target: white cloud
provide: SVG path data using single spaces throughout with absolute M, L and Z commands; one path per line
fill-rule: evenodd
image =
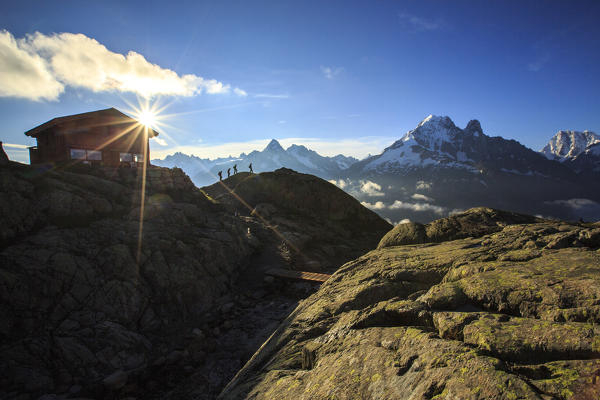
M 385 209 L 386 207 L 384 203 L 380 201 L 378 201 L 374 203 L 365 202 L 361 202 L 361 203 L 363 206 L 372 210 L 378 210 Z
M 446 209 L 443 207 L 427 203 L 412 203 L 404 202 L 397 199 L 393 204 L 389 206 L 389 209 L 405 209 L 422 212 L 426 211 L 430 211 L 440 215 L 444 214 Z
M 411 14 L 405 13 L 399 13 L 398 16 L 401 23 L 416 32 L 427 31 L 433 31 L 441 28 L 442 24 L 440 20 L 433 20 L 420 17 Z
M 412 220 L 405 218 L 407 219 L 402 219 L 402 220 L 397 223 L 399 224 L 404 224 L 412 222 L 410 221 Z
M 160 95 L 177 96 L 194 96 L 202 93 L 215 94 L 229 93 L 231 89 L 230 85 L 211 79 L 206 79 L 193 74 L 180 75 L 172 70 L 164 68 L 150 62 L 141 54 L 131 51 L 125 55 L 111 51 L 96 40 L 82 34 L 64 33 L 47 35 L 37 32 L 20 39 L 15 39 L 10 32 L 2 31 L 0 35 L 0 96 L 22 97 L 34 100 L 56 100 L 66 86 L 88 89 L 94 92 L 112 91 L 132 92 L 145 97 Z M 237 96 L 247 96 L 246 92 L 236 87 L 233 91 Z
M 361 192 L 368 195 L 368 196 L 375 197 L 384 196 L 385 194 L 380 190 L 382 189 L 380 185 L 374 182 L 367 180 L 365 181 L 360 181 L 361 186 L 360 189 Z
M 345 180 L 340 179 L 336 181 L 335 179 L 331 179 L 333 180 L 329 180 L 329 182 L 337 186 L 342 189 L 346 188 L 348 186 L 348 182 Z
M 589 199 L 581 198 L 572 198 L 574 199 L 563 200 L 547 201 L 546 204 L 554 205 L 558 205 L 573 209 L 574 210 L 579 210 L 592 207 L 593 208 L 600 207 L 600 203 L 594 201 Z
M 412 195 L 411 198 L 415 200 L 419 200 L 427 202 L 431 202 L 434 201 L 433 199 L 429 197 L 422 194 L 416 193 Z
M 157 136 L 156 136 L 151 139 L 161 146 L 168 146 L 168 143 L 163 139 Z
M 237 87 L 233 89 L 233 90 L 235 94 L 241 97 L 246 97 L 248 95 L 247 92 Z
M 328 79 L 333 79 L 343 71 L 343 67 L 331 67 L 321 66 L 320 68 L 324 76 Z
M 421 181 L 417 181 L 416 186 L 416 190 L 427 190 L 431 189 L 432 185 L 432 182 Z
M 56 100 L 64 90 L 64 85 L 55 79 L 45 60 L 37 54 L 24 50 L 10 33 L 4 30 L 0 32 L 0 97 L 20 97 L 38 101 L 41 100 Z

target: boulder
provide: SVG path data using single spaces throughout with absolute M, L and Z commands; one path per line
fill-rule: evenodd
M 378 248 L 411 244 L 434 243 L 471 237 L 478 237 L 502 230 L 507 224 L 520 224 L 531 223 L 542 220 L 540 218 L 487 208 L 481 207 L 470 209 L 463 213 L 433 221 L 425 225 L 413 222 L 397 225 L 383 237 L 379 243 Z

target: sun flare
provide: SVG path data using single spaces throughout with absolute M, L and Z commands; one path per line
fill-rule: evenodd
M 153 128 L 156 126 L 157 120 L 157 116 L 153 111 L 149 109 L 145 109 L 140 112 L 138 116 L 138 121 L 143 125 L 148 128 Z
M 137 129 L 141 128 L 140 133 L 144 132 L 148 133 L 149 129 L 161 134 L 161 140 L 154 136 L 155 144 L 162 146 L 177 145 L 175 138 L 169 135 L 168 131 L 179 130 L 166 122 L 166 121 L 180 114 L 166 114 L 165 111 L 172 103 L 166 103 L 162 102 L 158 99 L 137 98 L 137 102 L 132 102 L 122 97 L 122 99 L 127 106 L 123 110 L 130 116 L 137 121 L 134 128 Z

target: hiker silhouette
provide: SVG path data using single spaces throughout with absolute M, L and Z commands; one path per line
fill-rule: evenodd
M 250 173 L 253 173 L 253 170 L 252 163 L 250 163 L 249 166 Z
M 222 171 L 219 171 L 218 174 L 220 182 L 222 179 Z
M 236 163 L 233 167 L 234 175 L 237 174 L 238 170 L 237 172 L 237 165 Z
M 231 172 L 230 174 L 231 168 L 228 168 L 227 173 L 227 177 L 229 178 L 231 174 Z

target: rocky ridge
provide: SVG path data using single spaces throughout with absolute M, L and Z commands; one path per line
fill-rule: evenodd
M 253 215 L 261 220 L 275 232 L 293 253 L 293 249 L 305 249 L 301 251 L 296 251 L 292 262 L 296 269 L 319 272 L 333 272 L 344 262 L 357 257 L 376 247 L 380 238 L 393 227 L 372 211 L 366 209 L 358 201 L 327 181 L 311 175 L 298 173 L 285 167 L 275 171 L 258 174 L 241 173 L 202 189 L 212 198 L 224 205 L 233 213 Z
M 0 368 L 2 372 L 0 398 L 37 398 L 47 392 L 96 398 L 109 396 L 116 391 L 134 392 L 138 383 L 161 365 L 153 365 L 159 360 L 180 357 L 169 341 L 186 327 L 199 326 L 217 299 L 229 289 L 257 245 L 246 233 L 246 226 L 225 213 L 198 190 L 181 170 L 150 168 L 147 175 L 146 208 L 141 208 L 140 175 L 137 170 L 106 170 L 82 169 L 69 172 L 12 164 L 0 170 L 0 208 L 3 223 L 0 230 L 0 303 L 1 325 Z M 144 221 L 141 248 L 138 241 L 139 221 L 142 211 Z
M 488 209 L 475 209 L 454 218 L 440 220 L 422 228 L 408 229 L 400 224 L 384 238 L 377 249 L 342 266 L 318 291 L 299 305 L 221 393 L 222 399 L 323 399 L 328 398 L 425 399 L 592 399 L 600 394 L 600 237 L 600 224 L 574 224 L 545 220 Z
M 284 237 L 275 233 L 276 221 L 250 211 L 237 213 L 228 203 L 216 200 L 197 188 L 180 169 L 148 168 L 144 209 L 140 208 L 142 177 L 139 170 L 74 167 L 68 171 L 10 163 L 0 169 L 0 316 L 0 397 L 10 399 L 65 398 L 183 398 L 177 387 L 193 386 L 194 398 L 212 399 L 297 303 L 316 289 L 315 285 L 278 282 L 264 275 L 265 268 L 293 268 L 301 264 L 315 269 L 333 268 L 376 245 L 378 239 L 391 226 L 358 204 L 351 217 L 371 223 L 358 233 L 352 248 L 344 247 L 354 233 L 335 226 L 335 220 L 327 222 L 332 231 L 323 245 L 307 240 L 305 234 L 316 229 L 300 208 L 296 214 L 285 215 Z M 284 210 L 282 194 L 286 185 L 303 187 L 306 177 L 288 170 L 279 182 L 254 176 L 254 181 L 272 182 L 259 190 L 272 201 L 270 208 Z M 332 186 L 335 191 L 328 194 L 334 204 L 358 203 L 353 198 L 320 179 L 314 190 Z M 143 241 L 139 242 L 140 214 L 143 218 Z

